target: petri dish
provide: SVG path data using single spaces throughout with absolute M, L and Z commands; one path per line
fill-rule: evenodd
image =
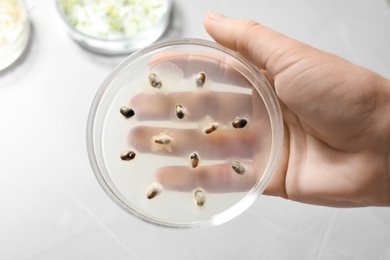
M 22 54 L 25 50 L 27 46 L 30 39 L 30 31 L 31 29 L 29 17 L 26 5 L 23 0 L 2 0 L 0 4 L 0 71 L 7 68 L 17 60 Z
M 110 197 L 124 209 L 145 221 L 165 227 L 187 228 L 219 225 L 234 218 L 250 207 L 267 186 L 274 172 L 280 156 L 283 140 L 283 126 L 280 108 L 276 97 L 269 83 L 259 70 L 239 55 L 213 42 L 199 39 L 181 39 L 153 44 L 130 55 L 113 70 L 102 83 L 91 106 L 87 129 L 87 145 L 90 162 L 98 181 Z
M 168 26 L 172 7 L 172 0 L 85 0 L 81 1 L 67 0 L 56 0 L 58 10 L 66 26 L 71 37 L 82 46 L 92 51 L 103 54 L 127 54 L 152 43 L 161 37 Z

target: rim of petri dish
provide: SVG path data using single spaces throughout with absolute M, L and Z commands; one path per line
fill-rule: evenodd
M 71 37 L 78 43 L 82 46 L 92 51 L 103 54 L 108 55 L 113 55 L 128 54 L 133 52 L 154 42 L 160 38 L 168 28 L 170 21 L 170 17 L 173 6 L 173 0 L 166 0 L 168 5 L 167 10 L 163 17 L 149 29 L 136 35 L 130 37 L 126 37 L 114 39 L 108 39 L 103 37 L 99 37 L 77 30 L 70 22 L 67 16 L 64 12 L 59 3 L 58 0 L 56 0 L 56 7 L 59 14 L 66 27 L 70 33 Z M 153 37 L 150 36 L 150 30 L 155 28 L 159 28 L 159 31 L 153 35 Z M 148 36 L 147 39 L 142 39 L 146 37 L 144 36 Z M 124 49 L 123 44 L 127 45 Z
M 161 226 L 176 228 L 188 228 L 220 225 L 236 217 L 249 208 L 266 188 L 275 171 L 280 158 L 283 144 L 283 122 L 280 107 L 278 103 L 277 98 L 271 86 L 263 74 L 253 65 L 239 54 L 208 40 L 187 38 L 187 39 L 172 40 L 153 44 L 132 54 L 122 61 L 105 79 L 98 90 L 91 105 L 87 125 L 87 147 L 89 159 L 94 173 L 98 181 L 109 197 L 121 207 L 133 215 L 147 222 Z M 123 77 L 122 72 L 126 70 L 132 63 L 151 53 L 157 53 L 165 48 L 175 46 L 188 47 L 189 52 L 192 46 L 199 46 L 217 51 L 232 58 L 246 69 L 239 71 L 253 86 L 262 99 L 267 110 L 270 123 L 271 133 L 271 149 L 267 165 L 262 176 L 240 201 L 229 208 L 209 218 L 198 221 L 181 222 L 175 221 L 167 221 L 151 217 L 134 209 L 120 193 L 111 179 L 107 168 L 104 162 L 104 158 L 102 148 L 102 126 L 108 109 L 101 104 L 105 102 L 109 105 L 110 101 L 114 98 L 115 94 L 121 86 L 116 86 L 116 90 L 112 88 L 112 84 L 117 77 Z

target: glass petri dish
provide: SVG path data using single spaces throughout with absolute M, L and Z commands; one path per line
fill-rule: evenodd
M 123 54 L 130 53 L 154 42 L 162 35 L 168 26 L 172 7 L 172 0 L 118 0 L 85 0 L 81 1 L 67 0 L 56 0 L 58 10 L 62 19 L 65 23 L 71 37 L 82 46 L 97 53 L 106 54 Z
M 30 37 L 30 22 L 28 13 L 27 8 L 23 0 L 2 0 L 0 4 L 0 71 L 7 68 L 17 60 L 25 50 L 28 44 Z
M 283 140 L 283 126 L 280 108 L 273 90 L 260 71 L 239 55 L 213 42 L 197 39 L 183 39 L 153 44 L 130 55 L 109 74 L 100 87 L 91 106 L 87 129 L 87 145 L 90 162 L 98 181 L 110 197 L 124 209 L 147 222 L 167 227 L 184 228 L 219 225 L 237 216 L 250 207 L 267 186 L 274 172 L 280 156 Z

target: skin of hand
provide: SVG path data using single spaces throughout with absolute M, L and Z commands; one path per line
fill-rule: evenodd
M 208 12 L 204 17 L 204 25 L 210 36 L 221 45 L 239 53 L 265 72 L 278 97 L 282 110 L 285 132 L 283 153 L 277 171 L 263 194 L 277 196 L 299 202 L 336 207 L 390 206 L 390 115 L 390 81 L 368 70 L 353 64 L 335 55 L 321 51 L 287 37 L 253 21 L 232 19 L 214 12 Z

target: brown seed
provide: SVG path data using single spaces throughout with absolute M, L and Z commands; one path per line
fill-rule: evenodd
M 130 108 L 122 106 L 120 109 L 120 112 L 124 117 L 129 118 L 135 115 L 134 110 Z
M 232 163 L 232 167 L 235 172 L 241 175 L 245 173 L 245 166 L 241 163 L 238 161 L 233 161 Z
M 232 123 L 232 126 L 235 128 L 244 128 L 247 124 L 247 120 L 242 118 L 237 118 L 239 119 L 235 119 Z
M 217 122 L 212 122 L 214 123 L 210 123 L 204 130 L 205 133 L 208 134 L 209 134 L 215 131 L 215 129 L 216 131 L 219 125 Z
M 176 111 L 176 115 L 179 119 L 183 119 L 185 115 L 184 110 L 185 110 L 183 106 L 181 104 L 177 104 L 175 110 Z
M 152 189 L 153 190 L 149 190 L 147 194 L 147 198 L 150 199 L 155 198 L 153 197 L 157 196 L 158 192 L 157 191 Z
M 170 136 L 166 135 L 161 135 L 163 136 L 159 136 L 154 139 L 154 142 L 158 144 L 166 145 L 171 143 L 172 139 Z
M 195 79 L 196 86 L 198 87 L 202 87 L 204 84 L 206 79 L 206 75 L 202 72 L 198 73 Z
M 129 161 L 134 159 L 136 155 L 135 152 L 131 151 L 128 151 L 121 154 L 121 159 L 125 161 Z
M 158 182 L 153 182 L 149 187 L 147 193 L 147 198 L 150 199 L 154 198 L 155 197 L 160 193 L 161 193 L 162 189 L 162 188 L 161 184 L 157 183 Z
M 199 162 L 199 158 L 196 152 L 195 152 L 191 154 L 190 159 L 192 168 L 196 168 L 198 166 Z
M 198 206 L 203 206 L 205 203 L 206 199 L 204 191 L 200 189 L 197 189 L 194 194 L 195 201 Z
M 158 76 L 156 74 L 152 73 L 151 73 L 148 78 L 149 82 L 152 87 L 160 89 L 162 87 L 162 83 Z

